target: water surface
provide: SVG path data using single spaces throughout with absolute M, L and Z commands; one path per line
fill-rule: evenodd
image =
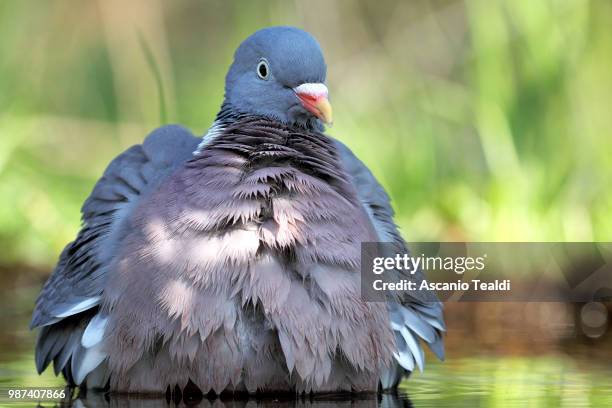
M 447 303 L 445 312 L 448 325 L 447 342 L 447 358 L 445 362 L 437 362 L 431 353 L 427 353 L 427 364 L 423 373 L 417 372 L 403 382 L 398 395 L 370 396 L 355 396 L 337 395 L 300 399 L 203 400 L 189 405 L 214 408 L 295 407 L 424 407 L 446 406 L 461 407 L 480 407 L 612 406 L 612 343 L 609 332 L 597 339 L 584 338 L 574 320 L 575 306 L 558 304 Z M 0 272 L 0 389 L 5 390 L 12 387 L 61 387 L 65 384 L 49 370 L 39 376 L 34 369 L 33 350 L 35 335 L 27 327 L 34 300 L 40 286 L 40 278 L 32 277 L 25 271 L 11 276 Z M 64 406 L 87 407 L 162 407 L 178 405 L 165 399 L 147 399 L 90 393 L 79 397 L 76 393 L 71 401 L 24 402 L 10 403 L 5 399 L 0 401 L 0 406 L 45 407 Z

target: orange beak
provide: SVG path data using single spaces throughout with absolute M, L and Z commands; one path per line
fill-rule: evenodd
M 293 89 L 305 109 L 311 113 L 327 125 L 331 125 L 333 121 L 332 108 L 328 99 L 328 91 L 326 86 L 321 83 L 305 83 Z

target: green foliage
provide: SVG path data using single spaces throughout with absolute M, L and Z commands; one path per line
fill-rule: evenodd
M 179 122 L 201 135 L 211 122 L 223 97 L 223 77 L 238 41 L 259 27 L 276 24 L 296 24 L 314 33 L 322 44 L 329 64 L 329 83 L 337 124 L 328 132 L 346 142 L 369 165 L 393 197 L 398 221 L 407 240 L 567 240 L 609 240 L 612 235 L 612 161 L 611 114 L 612 92 L 612 3 L 598 0 L 512 1 L 490 0 L 447 1 L 371 2 L 327 2 L 323 13 L 303 2 L 178 2 L 160 3 L 6 1 L 0 3 L 0 220 L 0 264 L 21 263 L 50 266 L 79 227 L 78 209 L 109 160 L 167 120 Z

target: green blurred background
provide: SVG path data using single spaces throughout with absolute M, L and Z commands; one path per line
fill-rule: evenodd
M 237 44 L 252 32 L 268 25 L 297 25 L 316 35 L 325 52 L 335 123 L 328 133 L 346 142 L 373 171 L 391 195 L 404 236 L 410 241 L 612 241 L 612 2 L 607 0 L 571 0 L 267 1 L 6 1 L 0 2 L 0 257 L 0 283 L 3 289 L 1 327 L 14 327 L 0 337 L 0 348 L 15 350 L 20 359 L 5 358 L 0 382 L 56 382 L 49 376 L 38 379 L 33 372 L 30 350 L 32 337 L 25 327 L 36 294 L 64 245 L 74 237 L 80 225 L 79 208 L 110 159 L 164 123 L 179 123 L 203 135 L 222 102 L 224 76 Z M 590 357 L 584 371 L 581 358 L 549 357 L 544 360 L 507 357 L 564 350 L 566 340 L 579 338 L 575 331 L 558 333 L 546 325 L 553 316 L 563 316 L 559 327 L 571 326 L 573 311 L 561 306 L 546 313 L 519 305 L 485 306 L 448 306 L 450 356 L 492 352 L 493 360 L 459 360 L 425 373 L 422 388 L 441 378 L 460 378 L 457 394 L 482 384 L 482 377 L 492 378 L 491 405 L 505 396 L 492 391 L 508 390 L 508 382 L 498 375 L 512 373 L 525 384 L 541 390 L 542 402 L 569 401 L 588 384 L 587 403 L 607 399 L 612 376 L 594 369 L 591 360 L 601 358 L 596 344 L 578 341 Z M 583 379 L 577 389 L 560 387 L 558 382 L 540 386 L 535 379 L 557 378 L 551 372 Z M 514 383 L 509 389 L 519 397 L 526 391 Z M 528 331 L 541 328 L 539 344 Z M 466 335 L 479 345 L 465 346 Z M 530 326 L 525 324 L 532 316 L 541 316 Z M 477 323 L 489 318 L 490 327 Z
M 105 1 L 0 1 L 0 247 L 0 264 L 23 263 L 48 267 L 79 228 L 78 209 L 108 162 L 128 146 L 140 142 L 149 131 L 165 123 L 181 123 L 197 134 L 205 133 L 222 101 L 224 76 L 238 42 L 260 27 L 281 24 L 299 25 L 314 34 L 322 44 L 328 63 L 328 82 L 335 111 L 335 125 L 328 133 L 346 142 L 367 163 L 389 191 L 398 214 L 398 221 L 408 240 L 605 241 L 612 237 L 612 113 L 612 2 L 604 0 L 432 1 L 354 1 L 332 2 L 312 0 L 303 2 Z

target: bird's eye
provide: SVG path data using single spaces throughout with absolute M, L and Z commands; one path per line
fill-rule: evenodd
M 267 61 L 263 60 L 258 63 L 257 69 L 257 73 L 260 78 L 264 80 L 268 78 L 269 74 L 269 67 Z

